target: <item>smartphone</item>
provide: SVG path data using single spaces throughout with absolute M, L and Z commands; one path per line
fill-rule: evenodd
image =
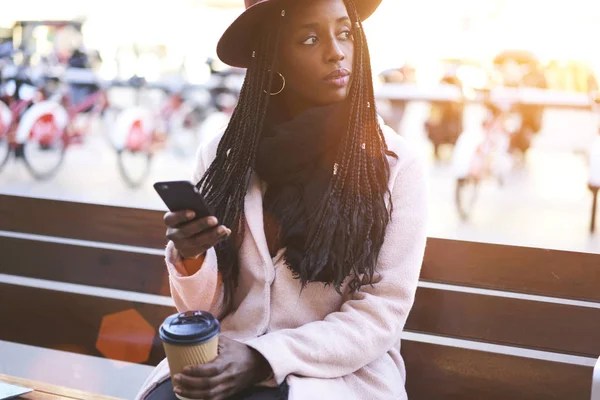
M 214 216 L 213 212 L 195 186 L 190 181 L 167 181 L 163 182 L 156 182 L 153 186 L 171 212 L 190 210 L 194 211 L 196 215 L 196 219 Z

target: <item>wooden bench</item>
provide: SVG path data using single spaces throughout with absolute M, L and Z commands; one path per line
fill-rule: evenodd
M 403 342 L 403 352 L 408 368 L 407 388 L 415 399 L 457 398 L 464 399 L 589 399 L 591 394 L 593 367 L 600 354 L 600 255 L 434 239 L 429 241 L 415 303 L 405 329 L 408 338 L 413 334 L 418 342 L 408 340 Z M 441 338 L 442 344 L 432 344 L 432 337 Z
M 591 399 L 594 365 L 600 353 L 600 255 L 447 240 L 431 238 L 428 244 L 415 304 L 407 322 L 401 349 L 407 366 L 409 399 Z M 0 195 L 0 321 L 12 321 L 0 326 L 1 340 L 154 366 L 165 356 L 155 330 L 165 317 L 175 311 L 171 303 L 163 255 L 165 242 L 161 211 L 147 210 Z

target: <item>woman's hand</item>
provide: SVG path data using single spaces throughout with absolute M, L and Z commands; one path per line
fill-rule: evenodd
M 215 400 L 225 399 L 249 387 L 266 379 L 271 373 L 271 367 L 261 354 L 246 345 L 223 336 L 219 336 L 219 356 L 212 363 L 186 367 L 182 374 L 178 374 L 174 377 L 173 384 L 175 393 L 190 399 Z
M 167 212 L 164 217 L 164 222 L 168 229 L 166 234 L 167 238 L 173 242 L 180 255 L 184 258 L 195 258 L 202 255 L 209 249 L 231 234 L 231 230 L 224 226 L 218 226 L 218 220 L 214 217 L 203 218 L 194 220 L 195 216 L 194 211 L 183 211 L 179 212 Z

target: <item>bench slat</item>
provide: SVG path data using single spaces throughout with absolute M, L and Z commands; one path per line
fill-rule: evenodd
M 600 254 L 594 254 L 480 243 L 440 239 L 429 239 L 424 260 L 421 278 L 428 281 L 541 295 L 589 301 L 600 302 L 600 291 L 597 286 L 600 279 Z
M 507 399 L 516 400 L 590 400 L 592 368 L 587 367 L 485 352 L 446 346 L 403 340 L 402 345 L 402 352 L 407 368 L 407 390 L 410 400 L 445 400 L 450 399 L 473 400 L 503 400 Z
M 437 335 L 467 339 L 591 357 L 596 358 L 600 353 L 600 309 L 492 296 L 419 287 L 417 291 L 415 303 L 407 321 L 406 330 Z
M 0 253 L 2 257 L 0 269 L 1 273 L 70 283 L 169 296 L 168 275 L 163 256 L 81 246 L 4 237 L 0 237 Z
M 0 195 L 0 230 L 69 238 L 152 248 L 164 248 L 166 244 L 165 229 L 162 220 L 164 212 L 160 211 L 138 209 L 71 202 L 4 195 Z
M 161 342 L 156 333 L 157 329 L 167 316 L 176 312 L 175 308 L 100 297 L 83 295 L 30 287 L 0 283 L 0 327 L 0 340 L 9 341 L 41 347 L 150 365 L 154 366 L 165 357 Z M 104 355 L 96 344 L 106 352 Z

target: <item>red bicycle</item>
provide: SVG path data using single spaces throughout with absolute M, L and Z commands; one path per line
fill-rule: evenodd
M 30 79 L 25 68 L 5 63 L 2 67 L 0 73 L 0 169 L 4 168 L 12 154 L 17 159 L 22 159 L 27 169 L 36 177 L 43 178 L 43 174 L 39 174 L 36 165 L 40 158 L 44 159 L 47 153 L 55 144 L 49 132 L 49 119 L 43 115 L 36 123 L 32 124 L 27 131 L 23 128 L 22 120 L 29 121 L 30 115 L 29 111 L 38 104 L 44 101 L 44 94 Z M 32 147 L 37 145 L 43 153 L 37 156 L 38 160 L 33 161 L 35 156 L 31 153 Z

